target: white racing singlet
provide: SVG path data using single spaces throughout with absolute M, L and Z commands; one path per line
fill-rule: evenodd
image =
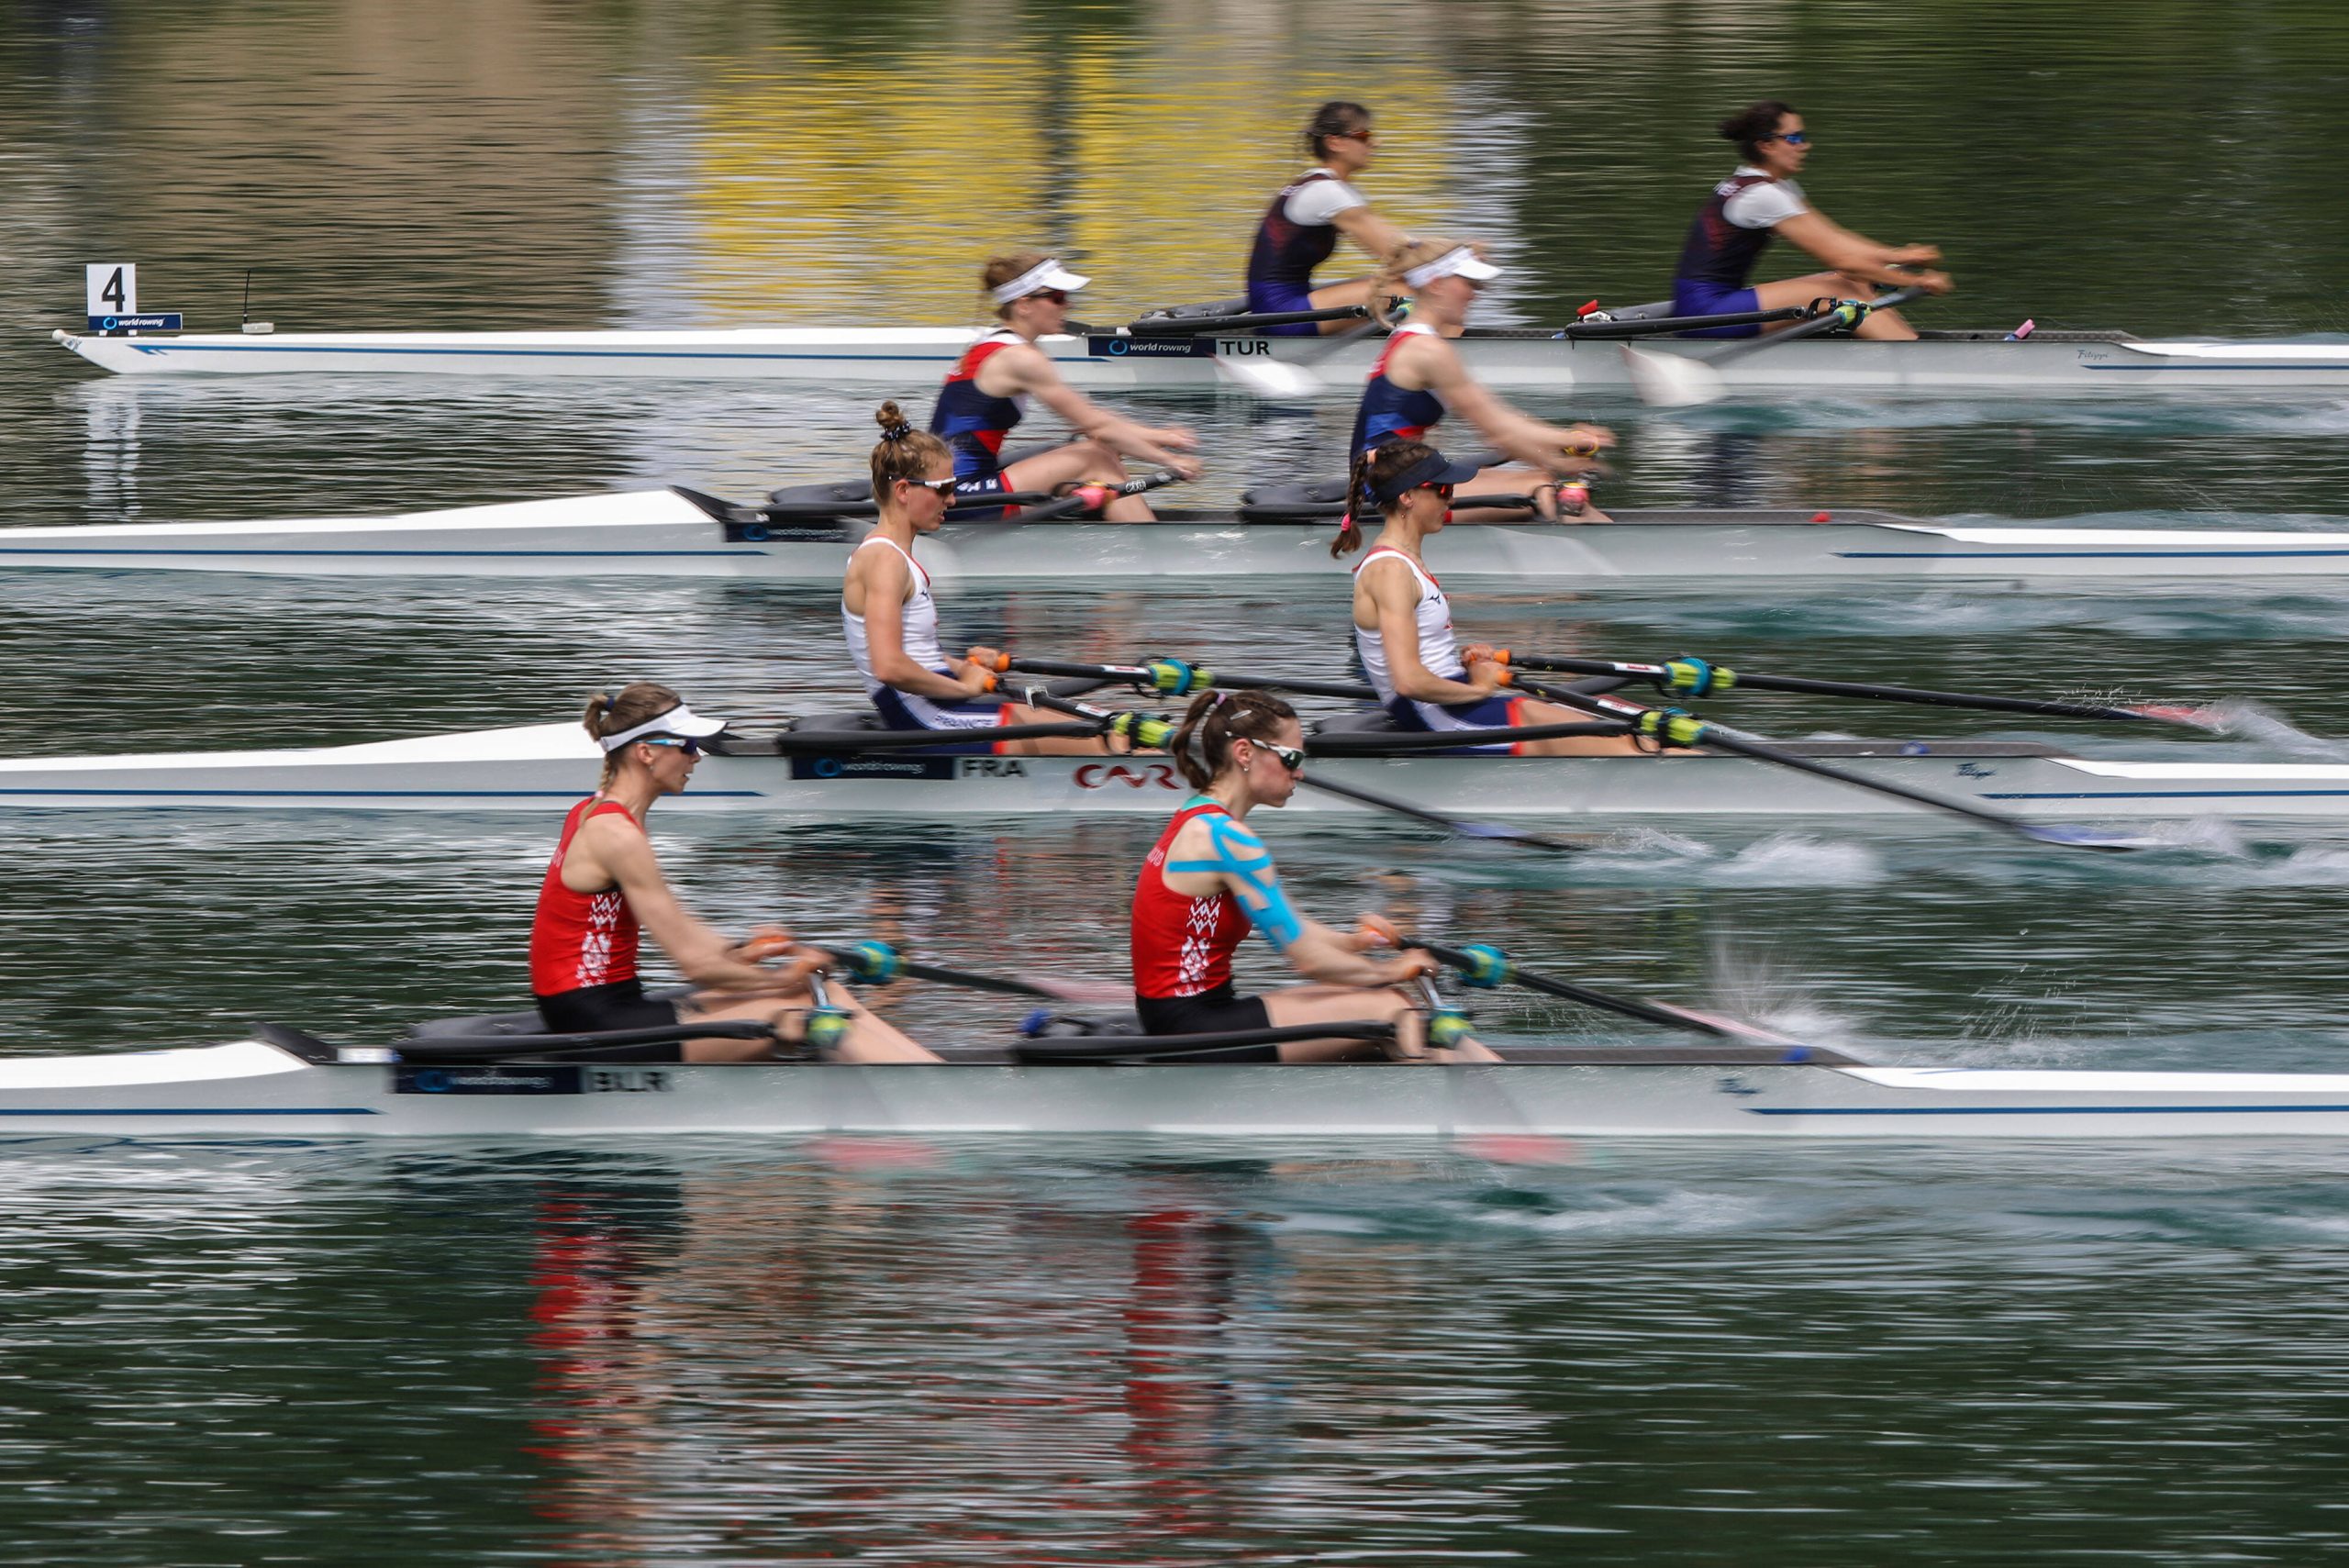
M 1402 561 L 1419 584 L 1420 593 L 1415 610 L 1420 662 L 1430 673 L 1446 679 L 1465 680 L 1466 669 L 1457 649 L 1448 602 L 1439 584 L 1408 553 L 1382 544 L 1372 549 L 1353 569 L 1356 577 L 1370 564 L 1385 556 Z M 1380 631 L 1355 625 L 1354 633 L 1358 657 L 1382 704 L 1391 704 L 1397 698 Z
M 896 691 L 874 676 L 864 618 L 848 610 L 844 595 L 841 604 L 842 628 L 856 669 L 863 682 L 869 696 L 893 728 L 990 728 L 1002 721 L 999 705 L 945 704 L 911 693 Z M 871 534 L 857 547 L 858 551 L 878 543 L 896 552 L 907 562 L 912 590 L 900 607 L 900 644 L 905 656 L 923 668 L 951 677 L 952 668 L 939 646 L 936 607 L 927 573 L 913 556 L 884 535 Z

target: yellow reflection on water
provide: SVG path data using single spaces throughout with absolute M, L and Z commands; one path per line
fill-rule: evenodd
M 1084 316 L 1111 321 L 1155 305 L 1237 295 L 1253 228 L 1271 195 L 1304 165 L 1297 130 L 1319 102 L 1339 95 L 1368 103 L 1378 119 L 1382 160 L 1363 181 L 1366 195 L 1408 227 L 1439 220 L 1452 131 L 1448 78 L 1433 65 L 1395 61 L 1325 72 L 1299 71 L 1286 50 L 1184 28 L 1155 38 L 1100 36 L 990 39 L 983 58 L 937 44 L 851 62 L 782 45 L 711 83 L 685 158 L 691 189 L 668 193 L 671 213 L 691 228 L 690 314 L 722 323 L 774 322 L 782 297 L 789 318 L 967 322 L 981 315 L 976 277 L 987 255 L 1019 248 L 1053 249 L 1097 278 Z M 1361 255 L 1341 250 L 1328 276 L 1367 270 Z

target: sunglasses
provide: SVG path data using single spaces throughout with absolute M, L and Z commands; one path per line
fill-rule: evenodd
M 1252 746 L 1273 755 L 1292 773 L 1301 773 L 1308 758 L 1304 750 L 1283 747 L 1266 741 L 1252 740 L 1249 740 Z
M 1430 483 L 1417 488 L 1433 491 L 1440 500 L 1449 502 L 1454 497 L 1456 488 L 1454 484 L 1447 483 L 1441 484 Z
M 941 480 L 932 481 L 909 479 L 902 481 L 913 489 L 926 491 L 941 500 L 950 500 L 953 498 L 958 481 L 952 477 Z
M 1026 297 L 1042 300 L 1055 305 L 1065 306 L 1069 298 L 1068 292 L 1061 289 L 1047 289 L 1035 292 Z
M 1798 131 L 1763 138 L 1764 141 L 1779 140 L 1792 146 L 1800 147 L 1809 145 L 1807 132 Z
M 688 759 L 699 757 L 702 749 L 698 740 L 690 738 L 646 737 L 640 740 L 640 744 L 678 749 Z

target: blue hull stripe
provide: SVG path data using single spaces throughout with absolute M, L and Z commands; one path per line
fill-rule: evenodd
M 2027 1106 L 1962 1106 L 1943 1107 L 1743 1107 L 1747 1114 L 1768 1117 L 1956 1116 L 2096 1115 L 2108 1116 L 2228 1114 L 2349 1114 L 2349 1104 L 2320 1105 L 2232 1105 Z
M 0 1117 L 166 1117 L 196 1116 L 239 1117 L 326 1116 L 343 1117 L 373 1116 L 383 1113 L 364 1106 L 330 1107 L 176 1107 L 0 1108 Z
M 541 799 L 575 801 L 583 797 L 579 790 L 455 790 L 194 788 L 172 787 L 9 786 L 0 789 L 0 795 L 34 796 L 72 795 L 99 797 L 162 796 L 193 798 L 377 799 Z M 754 790 L 717 791 L 705 789 L 693 792 L 696 798 L 764 799 L 764 792 Z
M 2295 550 L 2159 550 L 1967 551 L 1964 553 L 1933 553 L 1909 551 L 1836 551 L 1837 559 L 1912 561 L 1930 563 L 1946 563 L 2016 560 L 2027 561 L 2081 560 L 2163 560 L 2327 559 L 2349 557 L 2349 547 Z
M 334 549 L 147 547 L 0 546 L 0 556 L 56 555 L 103 557 L 443 558 L 596 559 L 613 558 L 641 559 L 764 559 L 766 552 L 754 548 L 737 550 L 589 550 Z
M 2252 789 L 2154 791 L 1998 792 L 1978 792 L 1977 798 L 1997 801 L 2059 800 L 2063 801 L 2247 799 L 2329 798 L 2349 796 L 2349 788 Z

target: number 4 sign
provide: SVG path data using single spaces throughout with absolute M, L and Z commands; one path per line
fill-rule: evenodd
M 90 317 L 128 316 L 137 314 L 136 263 L 101 263 L 85 265 L 87 313 Z

